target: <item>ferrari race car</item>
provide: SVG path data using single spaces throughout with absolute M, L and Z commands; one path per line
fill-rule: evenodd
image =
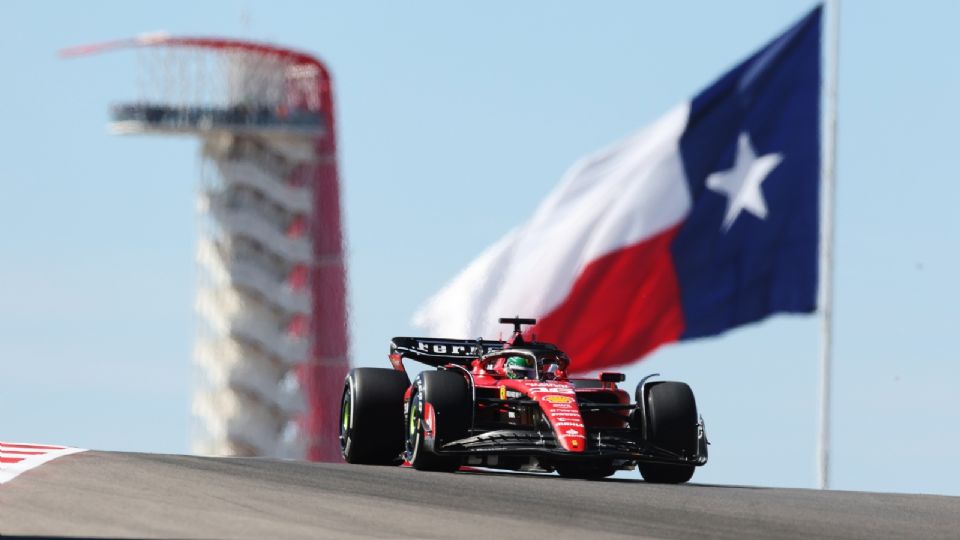
M 510 318 L 499 322 L 513 325 L 512 337 L 506 341 L 397 337 L 392 340 L 389 358 L 394 368 L 354 368 L 347 376 L 341 402 L 340 442 L 343 458 L 350 463 L 383 465 L 407 463 L 420 470 L 453 472 L 463 465 L 491 468 L 558 473 L 563 477 L 600 478 L 637 467 L 646 482 L 681 483 L 690 480 L 696 467 L 707 462 L 707 438 L 691 389 L 683 382 L 641 380 L 635 392 L 635 404 L 617 384 L 626 380 L 624 374 L 605 372 L 595 379 L 568 378 L 569 358 L 553 344 L 525 340 L 520 326 L 536 324 L 534 319 Z M 414 360 L 438 369 L 422 371 L 411 385 L 402 360 Z

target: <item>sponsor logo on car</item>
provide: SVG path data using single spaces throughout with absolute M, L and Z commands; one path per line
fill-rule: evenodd
M 571 395 L 575 394 L 575 390 L 562 385 L 552 385 L 548 386 L 532 386 L 528 387 L 528 392 L 531 394 L 545 393 L 562 394 L 566 394 Z
M 573 429 L 568 429 L 565 433 L 568 435 L 576 435 L 580 433 L 577 430 Z
M 581 416 L 579 412 L 573 411 L 558 411 L 554 410 L 550 412 L 550 416 L 555 417 L 575 417 L 579 418 Z
M 484 353 L 497 349 L 499 347 L 491 346 L 484 346 L 448 343 L 442 343 L 423 341 L 417 341 L 417 350 L 429 354 L 457 355 L 462 356 L 479 356 Z
M 562 422 L 557 422 L 553 424 L 558 427 L 561 426 L 570 426 L 583 428 L 584 424 L 580 422 L 574 422 L 560 421 Z
M 575 399 L 569 396 L 553 395 L 543 397 L 543 401 L 545 401 L 554 404 L 561 404 L 572 403 Z
M 507 391 L 506 387 L 502 386 L 499 389 L 499 398 L 504 401 L 507 397 Z

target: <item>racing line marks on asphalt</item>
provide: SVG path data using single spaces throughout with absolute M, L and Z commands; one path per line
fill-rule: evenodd
M 60 457 L 84 451 L 86 449 L 51 445 L 0 442 L 0 484 L 8 482 L 23 473 Z

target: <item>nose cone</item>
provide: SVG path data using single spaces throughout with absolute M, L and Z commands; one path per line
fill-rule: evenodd
M 568 452 L 581 453 L 586 449 L 586 432 L 576 399 L 575 391 L 570 384 L 562 383 L 551 383 L 539 382 L 530 385 L 525 389 L 528 396 L 538 401 L 541 409 L 552 425 L 557 440 L 562 448 Z

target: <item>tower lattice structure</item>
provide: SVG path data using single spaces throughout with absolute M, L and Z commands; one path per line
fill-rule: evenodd
M 132 46 L 139 52 L 138 98 L 112 106 L 111 130 L 124 134 L 193 135 L 201 140 L 201 179 L 197 202 L 201 226 L 195 254 L 200 275 L 195 304 L 199 326 L 193 354 L 198 376 L 192 406 L 197 423 L 192 449 L 199 454 L 269 456 L 327 461 L 339 459 L 338 410 L 343 379 L 349 367 L 345 275 L 334 107 L 330 75 L 325 65 L 311 55 L 267 44 L 226 39 L 148 36 L 134 39 L 68 49 L 63 54 L 73 56 Z

